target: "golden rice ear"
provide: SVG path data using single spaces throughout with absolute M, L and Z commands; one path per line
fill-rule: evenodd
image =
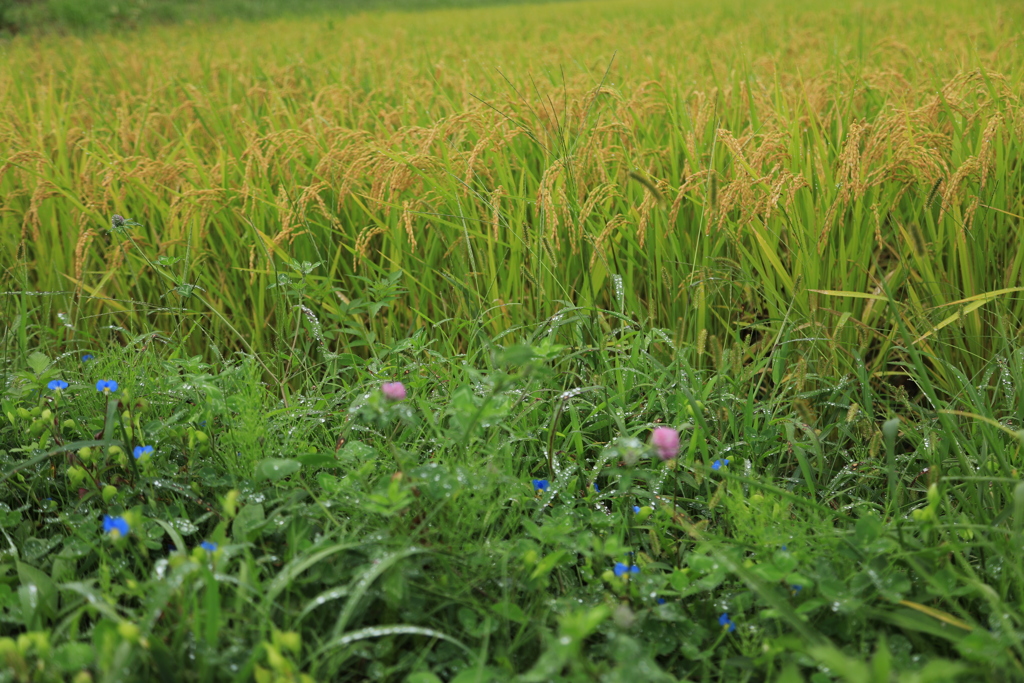
M 492 239 L 497 243 L 499 239 L 499 227 L 501 216 L 500 210 L 501 206 L 501 200 L 505 193 L 504 187 L 500 185 L 490 194 L 489 201 L 492 209 L 491 222 Z
M 74 269 L 76 285 L 76 296 L 80 294 L 82 286 L 82 278 L 84 271 L 84 265 L 89 246 L 97 234 L 91 229 L 86 229 L 81 231 L 75 246 L 74 259 Z
M 405 229 L 406 235 L 413 250 L 418 246 L 413 228 L 413 212 L 411 208 L 411 202 L 407 200 L 402 202 L 402 210 L 401 223 Z
M 273 239 L 274 245 L 279 245 L 289 238 L 293 232 L 292 223 L 293 211 L 291 202 L 285 184 L 281 183 L 276 198 L 276 203 L 281 227 L 279 232 Z
M 357 236 L 354 246 L 353 269 L 358 271 L 361 259 L 369 259 L 370 255 L 370 243 L 375 236 L 385 234 L 386 231 L 382 228 L 374 226 L 368 226 Z

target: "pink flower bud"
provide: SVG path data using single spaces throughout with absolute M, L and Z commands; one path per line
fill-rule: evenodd
M 392 401 L 399 401 L 404 400 L 407 396 L 406 388 L 404 386 L 401 382 L 395 382 L 391 383 L 384 383 L 381 388 L 382 392 L 386 398 Z
M 651 442 L 657 451 L 659 456 L 663 460 L 670 460 L 676 458 L 678 454 L 680 446 L 680 441 L 678 432 L 674 429 L 669 427 L 658 427 L 653 430 L 651 437 Z

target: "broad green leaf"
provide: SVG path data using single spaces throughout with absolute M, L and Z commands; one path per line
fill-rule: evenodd
M 272 481 L 278 481 L 299 471 L 303 464 L 297 460 L 274 458 L 266 458 L 259 463 L 256 468 L 256 477 L 257 481 L 263 480 Z
M 500 616 L 511 621 L 522 624 L 527 622 L 527 618 L 522 609 L 514 603 L 506 601 L 493 604 L 491 609 Z
M 243 542 L 251 540 L 250 536 L 265 520 L 265 516 L 263 504 L 247 504 L 240 509 L 232 524 L 232 534 L 235 540 L 239 542 Z
M 442 683 L 442 680 L 434 674 L 430 672 L 415 672 L 406 677 L 405 683 Z
M 303 465 L 311 469 L 330 468 L 339 468 L 341 465 L 334 456 L 327 453 L 309 453 L 297 456 L 297 460 Z
M 53 663 L 61 670 L 66 673 L 72 673 L 91 666 L 95 659 L 95 650 L 90 644 L 76 642 L 71 642 L 59 646 L 53 654 Z
M 48 575 L 35 567 L 19 561 L 17 565 L 18 578 L 20 583 L 18 590 L 22 598 L 23 609 L 29 607 L 32 613 L 37 613 L 43 616 L 52 616 L 57 613 L 58 595 L 55 584 Z M 25 610 L 28 617 L 29 610 Z
M 42 373 L 49 365 L 51 361 L 46 355 L 37 351 L 30 354 L 27 360 L 28 365 L 37 375 Z

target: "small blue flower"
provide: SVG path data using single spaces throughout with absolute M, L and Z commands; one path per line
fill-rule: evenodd
M 143 455 L 148 454 L 153 452 L 153 446 L 136 446 L 133 451 L 134 458 L 139 459 Z
M 594 491 L 599 493 L 600 491 L 599 487 L 596 481 L 593 484 Z
M 101 392 L 106 393 L 116 392 L 118 388 L 117 382 L 113 380 L 99 380 L 96 385 L 96 389 Z
M 219 544 L 209 541 L 203 541 L 200 545 L 200 547 L 208 552 L 213 552 L 217 550 Z
M 712 465 L 711 469 L 716 471 L 721 469 L 723 467 L 728 465 L 730 461 L 729 459 L 720 459 L 715 461 Z
M 68 388 L 68 383 L 62 380 L 57 379 L 49 382 L 47 386 L 51 391 L 59 391 Z
M 723 613 L 718 620 L 719 625 L 731 632 L 735 631 L 735 625 L 730 618 L 727 613 Z
M 94 355 L 86 353 L 88 354 L 84 354 L 81 358 L 82 362 L 88 362 L 94 359 Z
M 621 577 L 625 574 L 630 573 L 637 574 L 641 571 L 638 565 L 633 565 L 631 566 L 621 562 L 617 562 L 614 566 L 614 574 Z
M 536 491 L 549 491 L 549 481 L 546 479 L 535 479 L 531 481 Z
M 781 550 L 785 552 L 788 552 L 788 546 L 784 544 L 784 545 L 781 546 Z
M 656 601 L 658 605 L 662 605 L 666 603 L 666 599 L 662 597 L 658 597 Z
M 640 506 L 633 506 L 633 510 L 634 514 L 636 514 L 640 513 L 641 509 Z
M 128 536 L 130 529 L 128 522 L 123 517 L 119 516 L 113 517 L 114 516 L 105 515 L 103 521 L 103 532 L 106 534 L 110 534 L 117 531 L 120 536 Z
M 799 594 L 798 593 L 803 590 L 803 586 L 798 584 L 794 584 L 790 586 L 793 595 Z

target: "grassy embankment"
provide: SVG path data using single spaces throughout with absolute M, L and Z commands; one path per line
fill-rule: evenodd
M 549 2 L 553 0 L 0 0 L 0 38 L 15 34 L 66 33 L 70 32 L 93 34 L 98 31 L 124 32 L 156 25 L 186 22 L 251 21 L 300 16 L 320 17 L 327 21 L 336 19 L 345 14 L 380 11 L 420 11 L 447 8 L 461 8 L 522 3 L 533 4 Z
M 1022 672 L 1024 485 L 1020 484 L 1022 196 L 1021 18 L 1010 3 L 867 3 L 839 12 L 821 2 L 757 3 L 593 3 L 258 24 L 151 28 L 139 34 L 6 42 L 0 72 L 0 244 L 4 365 L 0 604 L 0 643 L 15 678 L 38 680 L 86 669 L 105 681 L 126 670 L 208 680 L 238 679 L 451 680 L 801 680 L 954 680 L 957 675 L 1011 679 Z M 680 457 L 663 463 L 645 444 L 654 425 L 670 425 L 683 435 Z M 407 401 L 387 402 L 378 387 L 398 379 L 410 391 Z M 104 534 L 104 514 L 130 525 L 126 539 Z M 109 397 L 95 390 L 99 379 L 119 382 Z M 113 214 L 133 221 L 111 231 Z

